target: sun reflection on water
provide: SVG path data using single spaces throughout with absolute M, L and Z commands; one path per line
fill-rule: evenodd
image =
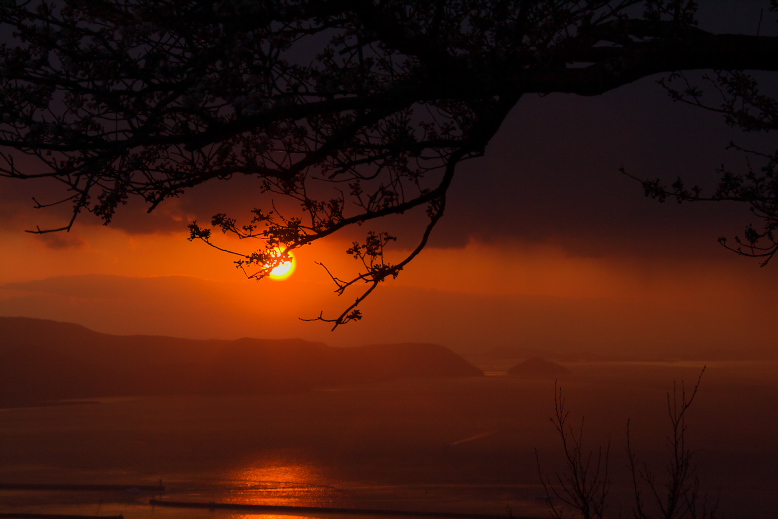
M 319 507 L 332 505 L 335 489 L 325 484 L 326 478 L 319 467 L 312 463 L 308 463 L 291 456 L 280 455 L 273 458 L 265 458 L 249 463 L 233 472 L 230 478 L 235 484 L 230 493 L 228 502 L 238 504 L 257 504 L 279 506 L 310 506 Z
M 301 516 L 293 515 L 276 515 L 261 513 L 263 514 L 245 514 L 247 515 L 235 514 L 234 513 L 230 515 L 230 519 L 257 519 L 260 515 L 262 519 L 320 519 L 317 517 L 299 515 Z

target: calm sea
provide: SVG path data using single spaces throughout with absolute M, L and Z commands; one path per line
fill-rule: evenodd
M 308 393 L 256 396 L 111 398 L 93 402 L 0 410 L 0 483 L 165 485 L 165 493 L 0 490 L 0 512 L 106 515 L 123 514 L 126 519 L 236 518 L 247 513 L 154 507 L 148 504 L 150 498 L 180 501 L 491 514 L 499 516 L 547 516 L 535 456 L 536 448 L 544 471 L 551 474 L 561 469 L 558 442 L 549 419 L 553 410 L 554 381 L 487 377 L 480 379 L 399 382 Z M 778 486 L 777 399 L 774 372 L 741 368 L 709 368 L 690 426 L 703 473 L 730 516 L 772 517 L 778 500 L 771 491 Z M 638 451 L 650 462 L 661 458 L 666 427 L 665 394 L 675 378 L 693 379 L 697 368 L 685 367 L 628 369 L 611 366 L 607 369 L 578 366 L 579 375 L 561 382 L 577 427 L 581 416 L 586 415 L 586 445 L 593 448 L 611 441 L 614 513 L 625 510 L 624 434 L 626 419 L 631 417 Z

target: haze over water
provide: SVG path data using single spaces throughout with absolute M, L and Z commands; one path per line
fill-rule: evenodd
M 167 490 L 159 498 L 180 501 L 214 502 L 475 513 L 546 516 L 533 450 L 537 447 L 543 468 L 552 474 L 561 467 L 558 440 L 548 419 L 553 410 L 554 381 L 490 377 L 447 380 L 413 380 L 324 391 L 252 396 L 115 398 L 94 403 L 0 410 L 0 483 L 157 484 L 161 479 Z M 778 447 L 775 442 L 777 399 L 775 365 L 715 364 L 707 369 L 698 399 L 691 412 L 689 440 L 697 451 L 702 487 L 721 499 L 720 510 L 730 517 L 772 518 L 778 500 L 771 490 L 778 486 Z M 591 449 L 611 440 L 612 514 L 629 510 L 624 452 L 626 419 L 631 418 L 637 453 L 661 475 L 664 437 L 668 430 L 665 395 L 675 379 L 693 383 L 701 365 L 571 364 L 572 376 L 561 381 L 574 421 L 586 414 L 585 439 Z M 203 510 L 151 508 L 146 494 L 1 491 L 0 511 L 98 514 L 123 513 L 126 518 L 172 518 L 241 515 Z

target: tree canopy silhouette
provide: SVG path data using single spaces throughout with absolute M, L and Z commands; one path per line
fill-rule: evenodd
M 65 199 L 35 201 L 41 207 L 65 202 L 72 205 L 72 217 L 60 227 L 34 230 L 40 233 L 70 229 L 79 213 L 90 212 L 108 222 L 130 197 L 142 197 L 150 209 L 196 185 L 246 174 L 261 180 L 262 197 L 244 224 L 230 214 L 216 214 L 208 226 L 190 224 L 191 237 L 220 248 L 212 229 L 262 241 L 254 252 L 230 251 L 249 277 L 262 278 L 290 251 L 355 225 L 422 207 L 428 217 L 419 242 L 402 261 L 388 262 L 383 250 L 395 237 L 386 232 L 369 232 L 346 251 L 361 263 L 360 274 L 347 280 L 333 277 L 339 294 L 358 285 L 359 295 L 339 316 L 317 318 L 338 325 L 362 317 L 357 305 L 386 278 L 395 277 L 425 246 L 446 205 L 446 193 L 459 163 L 479 156 L 522 95 L 560 92 L 595 96 L 651 75 L 697 70 L 722 71 L 710 81 L 725 97 L 724 105 L 707 106 L 728 113 L 732 122 L 756 130 L 776 129 L 776 103 L 763 95 L 741 70 L 778 70 L 778 38 L 743 34 L 712 34 L 696 26 L 694 0 L 226 0 L 209 3 L 197 0 L 1 0 L 0 32 L 13 35 L 0 45 L 0 175 L 18 178 L 52 178 L 67 188 Z M 766 238 L 773 246 L 753 252 L 775 254 L 775 155 L 766 157 L 770 168 L 738 176 L 732 173 L 711 198 L 746 201 L 769 223 L 764 232 L 747 233 L 744 244 L 757 247 Z M 659 197 L 704 198 L 700 191 L 645 180 L 646 193 Z M 668 83 L 678 99 L 706 106 L 696 86 Z M 272 201 L 280 196 L 292 200 L 300 210 L 294 214 L 278 211 Z M 37 167 L 21 167 L 16 152 L 40 159 Z

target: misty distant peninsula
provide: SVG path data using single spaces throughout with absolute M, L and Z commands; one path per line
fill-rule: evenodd
M 160 336 L 122 336 L 99 333 L 76 324 L 21 317 L 0 317 L 0 400 L 7 402 L 22 400 L 73 399 L 119 396 L 169 394 L 232 394 L 298 391 L 409 378 L 429 378 L 483 376 L 483 372 L 442 345 L 422 343 L 384 344 L 353 347 L 331 347 L 325 344 L 297 339 L 280 339 L 197 340 Z

